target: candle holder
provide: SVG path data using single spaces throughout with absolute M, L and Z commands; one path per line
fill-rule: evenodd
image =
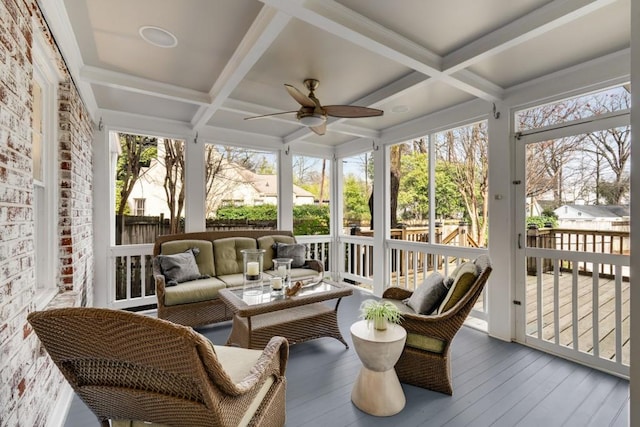
M 255 295 L 262 294 L 262 290 L 263 278 L 262 274 L 263 268 L 263 261 L 265 250 L 263 249 L 246 249 L 241 251 L 243 255 L 243 281 L 244 293 L 248 295 L 255 294 Z
M 293 259 L 289 258 L 274 258 L 273 261 L 273 265 L 274 271 L 273 276 L 282 278 L 282 283 L 285 288 L 289 288 L 291 281 L 291 266 Z

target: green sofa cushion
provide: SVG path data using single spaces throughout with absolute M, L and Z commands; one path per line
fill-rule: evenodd
M 258 249 L 265 249 L 264 262 L 264 270 L 269 270 L 273 269 L 273 264 L 274 252 L 273 245 L 276 243 L 280 243 L 291 244 L 296 243 L 295 238 L 291 236 L 279 235 L 260 236 L 257 240 Z
M 161 255 L 170 255 L 184 252 L 189 249 L 195 247 L 199 249 L 200 251 L 195 257 L 198 268 L 201 275 L 215 276 L 216 274 L 213 259 L 213 247 L 211 241 L 205 240 L 175 240 L 164 242 L 161 247 Z
M 214 260 L 216 275 L 220 276 L 232 274 L 243 273 L 243 255 L 241 251 L 245 249 L 257 249 L 257 243 L 255 239 L 246 237 L 232 237 L 226 238 L 216 239 L 213 243 Z
M 232 274 L 218 276 L 218 278 L 225 283 L 227 287 L 241 286 L 244 282 L 244 277 L 243 273 L 236 273 Z M 263 275 L 265 283 L 269 280 Z
M 164 302 L 166 306 L 170 306 L 184 304 L 192 303 L 210 300 L 218 297 L 218 291 L 226 287 L 225 283 L 216 278 L 206 278 L 182 283 L 178 286 L 174 286 L 165 288 L 165 295 Z

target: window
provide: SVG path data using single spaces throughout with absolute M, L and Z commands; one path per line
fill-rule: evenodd
M 32 112 L 32 153 L 34 241 L 34 261 L 36 289 L 36 305 L 38 309 L 44 308 L 58 291 L 58 280 L 59 276 L 58 265 L 57 224 L 58 226 L 57 191 L 58 174 L 57 169 L 57 88 L 61 77 L 49 55 L 48 44 L 41 33 L 37 29 L 33 35 L 33 49 Z M 37 24 L 34 28 L 40 28 Z
M 330 202 L 330 161 L 326 159 L 299 155 L 293 155 L 293 209 L 294 235 L 330 235 L 330 212 L 329 208 Z
M 372 219 L 369 205 L 369 201 L 372 196 L 373 186 L 373 156 L 371 152 L 367 152 L 360 155 L 342 159 L 343 165 L 343 173 L 344 177 L 343 186 L 343 218 L 345 230 L 345 234 L 355 234 L 362 233 L 370 235 Z
M 136 198 L 135 200 L 134 198 L 135 210 L 134 215 L 139 216 L 144 216 L 145 214 L 145 200 L 147 199 L 141 198 Z
M 515 114 L 517 130 L 524 132 L 528 130 L 537 129 L 589 118 L 629 110 L 631 106 L 630 89 L 628 85 L 624 85 L 593 93 L 563 100 L 519 111 Z
M 230 146 L 207 144 L 205 148 L 205 187 L 207 228 L 216 227 L 216 221 L 241 220 L 243 228 L 252 227 L 254 223 L 259 222 L 262 228 L 268 223 L 270 227 L 277 228 L 278 185 L 277 164 L 277 154 L 273 152 Z
M 487 122 L 483 121 L 438 133 L 432 136 L 435 147 L 436 162 L 435 173 L 435 211 L 441 227 L 441 238 L 435 237 L 438 243 L 460 246 L 487 247 L 488 233 L 488 204 L 489 200 L 488 177 L 488 143 Z
M 390 166 L 393 186 L 393 177 L 397 176 L 399 181 L 395 213 L 392 223 L 391 238 L 421 242 L 429 242 L 430 222 L 434 223 L 433 243 L 438 243 L 461 246 L 486 247 L 488 234 L 488 146 L 487 123 L 484 121 L 447 130 L 408 142 L 392 146 L 390 150 Z M 394 191 L 392 189 L 392 216 Z
M 116 219 L 115 241 L 117 245 L 153 243 L 158 234 L 172 234 L 184 231 L 184 141 L 175 139 L 153 136 L 114 132 L 114 139 L 120 144 L 120 152 L 115 170 L 115 191 L 116 197 L 114 211 Z M 137 219 L 134 223 L 129 216 L 146 216 L 151 218 Z

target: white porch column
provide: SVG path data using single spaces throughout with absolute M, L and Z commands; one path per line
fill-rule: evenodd
M 105 226 L 94 226 L 94 271 L 93 294 L 93 307 L 108 307 L 110 278 L 113 273 L 109 256 L 109 247 L 115 243 L 115 190 L 111 184 L 114 176 L 117 163 L 117 140 L 113 147 L 109 138 L 109 132 L 104 126 L 101 131 L 94 127 L 93 141 L 93 224 L 101 224 Z
M 388 178 L 389 174 L 387 163 L 389 148 L 381 146 L 378 141 L 374 141 L 374 148 L 372 153 L 374 161 L 373 195 L 374 199 L 373 210 L 374 231 L 373 242 L 373 293 L 380 297 L 385 288 L 385 281 L 387 277 L 389 261 L 386 250 L 386 240 L 389 235 L 390 195 L 390 183 Z
M 196 139 L 193 135 L 185 138 L 185 177 L 185 232 L 205 231 L 205 176 L 204 153 L 205 147 L 205 143 Z
M 278 229 L 285 230 L 289 230 L 293 231 L 293 180 L 292 157 L 289 146 L 287 145 L 279 150 L 278 161 L 278 223 Z
M 344 212 L 344 207 L 343 186 L 344 182 L 343 167 L 343 158 L 338 158 L 334 155 L 332 162 L 330 182 L 331 191 L 330 200 L 330 233 L 332 237 L 330 271 L 333 278 L 337 280 L 341 280 L 340 273 L 342 269 L 342 265 L 345 255 L 343 245 L 339 237 L 343 234 Z
M 489 311 L 488 331 L 491 336 L 510 341 L 514 336 L 514 321 L 512 301 L 514 278 L 514 256 L 512 244 L 514 240 L 514 230 L 511 183 L 512 179 L 512 157 L 513 149 L 510 136 L 510 112 L 504 104 L 498 103 L 495 110 L 500 114 L 498 119 L 495 114 L 490 114 L 488 122 L 488 133 L 489 141 L 488 152 L 489 174 L 489 251 L 494 267 L 486 288 Z
M 630 354 L 630 400 L 629 404 L 630 412 L 629 422 L 631 426 L 640 426 L 640 363 L 636 363 L 640 354 L 640 287 L 636 282 L 635 286 L 630 286 L 630 339 L 631 343 Z M 632 154 L 639 158 L 640 150 L 640 124 L 640 1 L 631 1 L 631 104 Z M 635 279 L 640 277 L 640 219 L 637 214 L 640 210 L 640 169 L 636 160 L 634 167 L 632 162 L 630 177 L 631 183 L 630 200 L 631 235 L 630 272 L 632 284 Z

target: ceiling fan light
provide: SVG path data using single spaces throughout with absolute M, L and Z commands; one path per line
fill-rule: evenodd
M 299 122 L 305 126 L 310 127 L 314 127 L 322 125 L 326 120 L 326 117 L 321 114 L 315 113 L 312 114 L 303 116 L 299 118 Z

